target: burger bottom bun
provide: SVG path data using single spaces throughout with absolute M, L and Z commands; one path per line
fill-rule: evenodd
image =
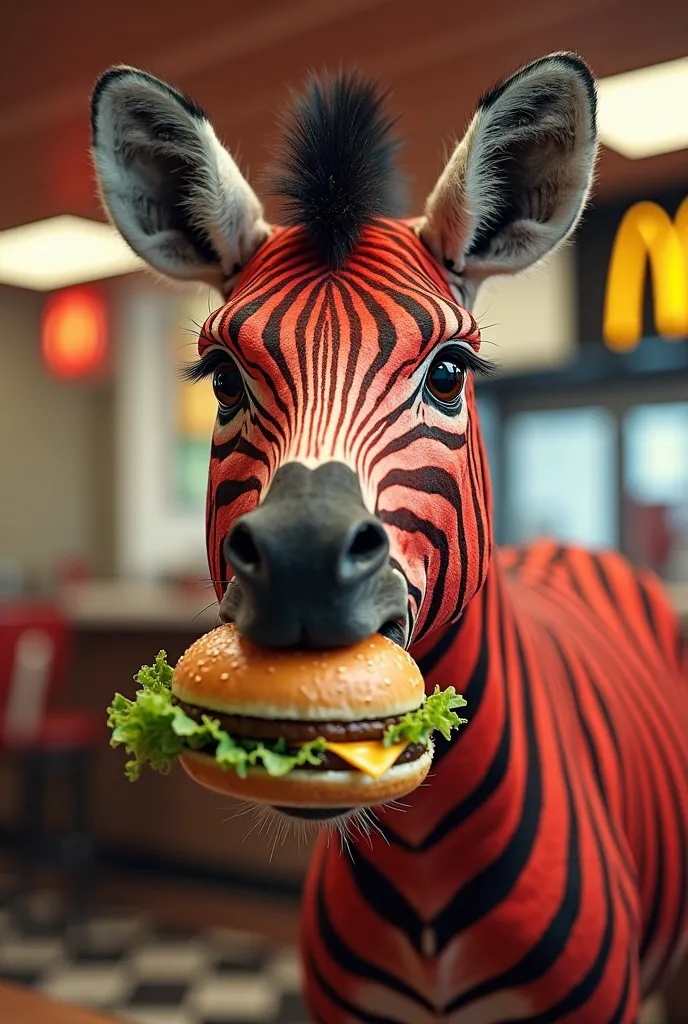
M 433 749 L 429 742 L 427 751 L 415 760 L 393 766 L 377 779 L 357 770 L 315 770 L 298 768 L 281 777 L 270 776 L 264 769 L 250 768 L 245 778 L 241 778 L 235 771 L 221 769 L 211 755 L 195 752 L 181 754 L 180 761 L 187 774 L 197 783 L 213 791 L 250 802 L 276 806 L 333 809 L 375 806 L 407 795 L 417 788 L 425 779 L 432 763 Z

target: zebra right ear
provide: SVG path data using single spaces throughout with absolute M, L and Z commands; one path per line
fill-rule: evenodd
M 425 217 L 419 225 L 420 236 L 450 272 L 451 282 L 459 292 L 473 295 L 482 280 L 493 274 L 515 273 L 533 264 L 559 245 L 573 230 L 586 201 L 592 178 L 597 148 L 595 82 L 585 62 L 574 54 L 556 53 L 536 61 L 520 70 L 484 96 L 462 141 L 456 147 L 427 202 Z
M 123 65 L 106 71 L 96 83 L 91 102 L 92 152 L 103 204 L 114 224 L 135 252 L 155 270 L 171 278 L 203 281 L 226 293 L 232 279 L 270 232 L 264 220 L 261 204 L 227 150 L 221 145 L 204 113 L 189 99 L 153 76 Z

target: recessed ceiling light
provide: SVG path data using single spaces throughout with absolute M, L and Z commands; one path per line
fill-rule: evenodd
M 599 82 L 599 125 L 601 141 L 610 148 L 629 158 L 636 159 L 678 150 L 688 146 L 688 56 L 604 79 Z
M 141 270 L 144 266 L 110 225 L 70 215 L 62 215 L 0 232 L 0 282 L 10 285 L 44 291 Z

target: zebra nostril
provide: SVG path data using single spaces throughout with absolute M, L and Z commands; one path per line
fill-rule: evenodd
M 236 573 L 255 576 L 264 568 L 264 558 L 249 526 L 239 521 L 231 530 L 226 541 L 226 557 Z
M 255 508 L 240 515 L 228 529 L 223 546 L 224 563 L 234 572 L 221 606 L 223 621 L 232 621 L 247 640 L 265 648 L 305 648 L 316 649 L 344 647 L 369 637 L 390 622 L 401 624 L 401 642 L 405 641 L 408 598 L 407 583 L 390 562 L 390 543 L 383 521 L 365 507 L 358 478 L 348 466 L 334 461 L 312 470 L 294 461 L 279 467 L 265 495 Z
M 339 558 L 339 576 L 342 582 L 354 582 L 373 574 L 384 564 L 389 554 L 389 541 L 383 525 L 373 520 L 357 523 L 348 533 Z
M 350 557 L 359 558 L 365 558 L 369 557 L 377 552 L 381 545 L 381 539 L 379 531 L 373 524 L 366 524 L 358 528 L 350 542 L 347 553 Z M 384 545 L 384 538 L 382 542 Z

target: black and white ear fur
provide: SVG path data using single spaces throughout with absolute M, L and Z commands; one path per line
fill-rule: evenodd
M 473 300 L 481 282 L 490 275 L 516 272 L 532 265 L 560 244 L 573 230 L 585 204 L 592 180 L 597 148 L 595 81 L 585 62 L 571 53 L 553 54 L 529 64 L 484 96 L 462 141 L 457 146 L 431 194 L 418 230 L 425 242 L 447 269 L 454 291 L 464 302 Z
M 207 282 L 226 293 L 234 276 L 269 234 L 260 203 L 227 150 L 220 144 L 208 119 L 192 101 L 156 78 L 130 67 L 116 67 L 105 72 L 96 83 L 91 102 L 92 152 L 103 203 L 108 214 L 132 249 L 155 270 L 172 278 Z

